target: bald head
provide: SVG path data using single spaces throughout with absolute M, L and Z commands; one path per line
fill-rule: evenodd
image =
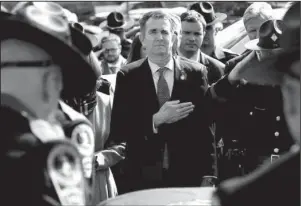
M 273 18 L 272 12 L 273 12 L 271 5 L 265 2 L 256 2 L 252 4 L 246 9 L 246 10 L 243 16 L 243 21 L 250 40 L 256 39 L 257 37 L 257 33 L 262 23 Z

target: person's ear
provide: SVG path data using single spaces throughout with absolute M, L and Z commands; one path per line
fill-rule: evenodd
M 142 32 L 140 32 L 139 37 L 139 39 L 142 45 L 145 45 L 143 44 L 144 38 Z

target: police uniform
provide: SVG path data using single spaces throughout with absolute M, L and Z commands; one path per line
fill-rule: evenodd
M 237 63 L 241 61 L 243 59 L 252 52 L 250 51 L 252 50 L 246 50 L 245 52 L 240 55 L 233 58 L 227 61 L 226 60 L 225 67 L 225 74 L 226 74 L 230 73 Z
M 15 98 L 7 94 L 1 94 L 1 109 L 0 111 L 2 139 L 1 148 L 1 156 L 3 167 L 1 168 L 3 176 L 2 187 L 6 189 L 2 201 L 9 205 L 39 205 L 43 206 L 72 204 L 73 205 L 81 205 L 85 204 L 85 186 L 82 168 L 80 162 L 80 157 L 76 149 L 73 144 L 65 140 L 64 133 L 60 126 L 54 126 L 42 120 L 36 119 L 34 114 L 28 108 Z M 74 179 L 75 175 L 80 178 Z M 73 195 L 78 196 L 74 199 Z
M 229 149 L 244 150 L 244 154 L 240 154 L 238 165 L 243 170 L 240 174 L 245 174 L 251 172 L 266 161 L 273 162 L 278 159 L 283 153 L 287 152 L 294 141 L 290 136 L 284 119 L 281 90 L 279 86 L 273 86 L 265 82 L 260 85 L 256 85 L 249 83 L 239 83 L 228 103 L 225 113 L 230 112 L 229 115 L 232 114 L 231 119 L 227 118 L 228 115 L 224 115 L 220 124 L 222 131 L 223 138 L 228 145 Z M 233 75 L 239 74 L 238 71 L 244 71 L 258 62 L 255 51 L 260 50 L 271 50 L 279 48 L 279 40 L 283 32 L 284 24 L 281 20 L 268 20 L 262 24 L 259 30 L 259 39 L 255 39 L 248 42 L 244 47 L 253 50 L 251 54 L 248 50 L 238 61 L 236 60 L 231 66 L 234 68 Z M 230 142 L 234 140 L 239 144 L 234 149 Z M 227 155 L 230 160 L 230 155 L 234 153 L 230 150 Z M 257 79 L 261 79 L 263 75 L 259 75 Z M 224 178 L 230 177 L 226 174 Z M 234 176 L 238 174 L 231 174 Z M 224 168 L 230 169 L 225 166 Z
M 282 95 L 279 87 L 251 85 L 248 84 L 237 87 L 234 95 L 229 99 L 232 99 L 222 105 L 224 110 L 218 121 L 218 127 L 224 142 L 224 153 L 219 163 L 220 180 L 226 179 L 230 177 L 244 175 L 254 170 L 266 161 L 272 162 L 277 159 L 283 153 L 289 150 L 290 146 L 293 144 L 293 140 L 290 136 L 286 124 L 282 108 Z
M 221 183 L 214 196 L 218 205 L 225 206 L 251 205 L 264 206 L 268 205 L 279 206 L 285 205 L 296 206 L 300 206 L 300 132 L 300 125 L 293 122 L 289 122 L 291 128 L 292 134 L 296 140 L 296 144 L 291 147 L 289 151 L 273 164 L 269 164 L 264 166 L 243 178 L 235 178 Z M 299 101 L 295 95 L 300 95 L 292 92 L 295 88 L 300 90 L 298 83 L 300 80 L 300 68 L 292 65 L 300 65 L 300 38 L 295 38 L 300 36 L 300 2 L 296 2 L 289 8 L 282 21 L 286 24 L 286 29 L 282 33 L 279 47 L 283 49 L 281 53 L 257 63 L 253 63 L 246 68 L 235 70 L 243 78 L 248 78 L 248 82 L 272 85 L 279 85 L 283 87 L 283 80 L 284 74 L 291 77 L 284 81 L 297 83 L 288 91 L 290 99 L 285 99 L 285 103 L 294 108 L 289 111 L 285 110 L 289 118 L 292 116 L 300 117 L 300 111 L 295 107 L 299 107 L 292 101 Z M 274 135 L 280 137 L 281 133 L 277 131 Z M 287 63 L 287 67 L 282 66 Z M 276 115 L 276 120 L 280 119 Z M 267 29 L 272 27 L 263 27 Z M 287 97 L 285 94 L 283 98 Z M 299 70 L 293 70 L 296 68 Z

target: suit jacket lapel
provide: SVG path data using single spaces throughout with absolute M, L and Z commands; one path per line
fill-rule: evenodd
M 171 100 L 177 100 L 177 99 L 179 96 L 180 89 L 183 81 L 180 79 L 183 77 L 184 69 L 179 60 L 177 59 L 179 58 L 174 58 L 174 83 L 172 92 L 171 96 Z

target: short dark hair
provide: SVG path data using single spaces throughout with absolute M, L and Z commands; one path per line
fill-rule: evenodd
M 197 12 L 193 10 L 189 10 L 189 11 L 182 13 L 180 17 L 181 17 L 181 22 L 187 21 L 185 22 L 197 23 L 195 22 L 201 23 L 201 26 L 202 24 L 204 31 L 206 28 L 206 22 L 203 16 Z
M 139 22 L 140 26 L 140 31 L 142 36 L 144 37 L 145 33 L 145 26 L 147 21 L 152 18 L 157 19 L 166 19 L 170 22 L 171 28 L 171 33 L 174 33 L 175 29 L 175 25 L 173 17 L 170 13 L 162 11 L 163 10 L 155 10 L 157 11 L 152 11 L 145 14 L 143 16 L 140 20 Z

